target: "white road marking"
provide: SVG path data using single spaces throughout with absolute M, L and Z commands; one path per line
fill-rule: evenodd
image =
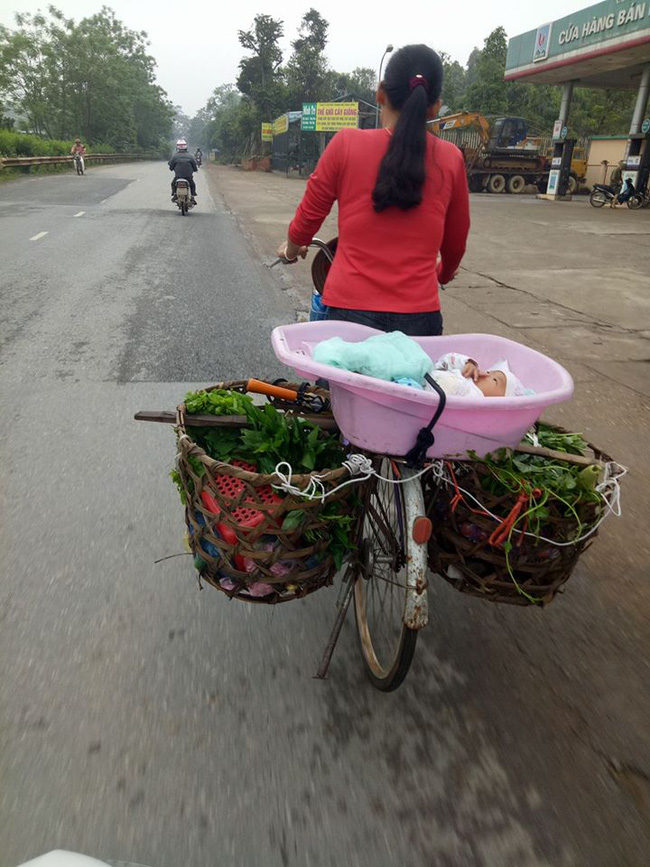
M 108 200 L 108 198 L 107 198 L 103 200 L 99 203 L 103 204 L 107 202 Z
M 36 241 L 47 235 L 49 233 L 46 231 L 37 234 L 29 239 L 31 241 Z
M 76 218 L 81 216 L 85 214 L 87 212 L 83 211 L 81 211 L 74 215 L 72 215 Z

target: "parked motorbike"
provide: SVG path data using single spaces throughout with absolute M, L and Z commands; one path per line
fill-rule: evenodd
M 614 185 L 596 184 L 593 189 L 589 200 L 591 205 L 596 208 L 600 208 L 609 203 L 612 208 L 616 205 L 623 185 Z M 635 190 L 631 182 L 627 182 L 626 193 L 633 193 L 626 198 L 626 203 L 629 208 L 634 210 L 646 206 L 650 200 L 648 196 L 647 192 Z
M 176 179 L 175 192 L 175 202 L 180 210 L 182 216 L 186 215 L 194 206 L 192 199 L 190 188 L 188 180 L 181 178 Z
M 621 185 L 616 185 L 596 184 L 591 192 L 589 200 L 591 207 L 600 208 L 607 204 L 613 207 L 616 203 L 616 199 L 621 189 Z

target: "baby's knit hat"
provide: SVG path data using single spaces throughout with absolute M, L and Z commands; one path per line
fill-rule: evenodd
M 494 364 L 489 367 L 490 372 L 499 371 L 505 374 L 506 380 L 506 390 L 505 395 L 506 397 L 530 395 L 536 393 L 531 389 L 526 388 L 511 370 L 507 360 L 503 359 Z

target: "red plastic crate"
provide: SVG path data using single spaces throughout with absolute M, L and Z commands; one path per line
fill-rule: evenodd
M 224 499 L 231 501 L 237 499 L 245 485 L 241 480 L 229 475 L 217 475 L 215 479 L 217 490 Z M 242 527 L 253 528 L 263 521 L 265 514 L 258 509 L 241 506 L 229 513 L 235 523 Z M 268 485 L 256 490 L 257 496 L 263 502 L 270 505 L 280 503 L 282 498 Z M 215 514 L 219 514 L 219 507 L 211 495 L 203 491 L 202 498 L 207 509 Z M 234 459 L 231 464 L 249 472 L 257 472 L 256 467 L 245 462 Z M 256 502 L 249 495 L 244 502 Z

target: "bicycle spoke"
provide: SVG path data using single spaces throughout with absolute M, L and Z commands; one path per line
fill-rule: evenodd
M 404 545 L 404 519 L 401 492 L 392 483 L 376 479 L 366 502 L 363 528 L 368 547 L 368 574 L 364 583 L 366 616 L 375 654 L 380 665 L 390 667 L 398 648 L 403 627 L 402 622 L 406 585 L 403 575 Z M 381 475 L 388 476 L 392 469 L 388 466 L 380 470 Z
M 377 688 L 386 691 L 397 688 L 406 675 L 414 652 L 418 632 L 403 624 L 410 565 L 407 528 L 415 515 L 423 513 L 423 504 L 417 505 L 418 495 L 409 489 L 407 498 L 402 487 L 390 481 L 402 478 L 398 468 L 387 458 L 374 461 L 376 473 L 388 482 L 376 477 L 368 483 L 359 528 L 359 556 L 354 598 L 357 625 L 362 651 L 371 680 Z

